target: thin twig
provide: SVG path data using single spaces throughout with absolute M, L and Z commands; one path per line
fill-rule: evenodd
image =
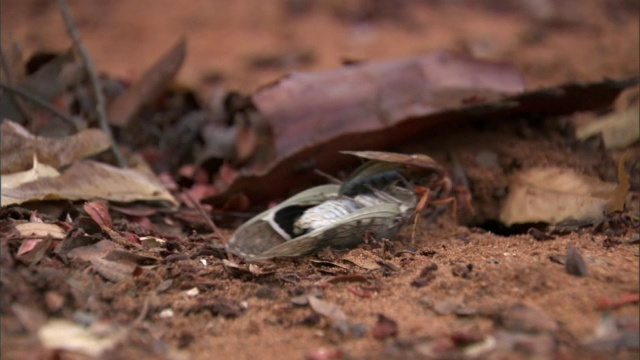
M 140 325 L 144 320 L 148 314 L 150 306 L 150 295 L 147 295 L 144 300 L 141 310 L 139 314 L 134 321 L 130 324 L 130 328 L 134 328 Z
M 108 119 L 105 97 L 101 87 L 99 78 L 93 62 L 87 50 L 82 42 L 78 31 L 72 16 L 70 8 L 66 0 L 57 0 L 62 13 L 65 24 L 77 50 L 80 54 L 83 60 L 86 69 L 89 75 L 93 90 L 96 97 L 96 107 L 99 123 L 103 131 L 107 134 L 111 141 L 111 149 L 115 157 L 117 162 L 120 167 L 127 167 L 127 162 L 117 146 Z
M 227 244 L 228 242 L 226 238 L 215 224 L 211 218 L 202 207 L 199 202 L 194 199 L 188 192 L 183 193 L 187 198 L 198 211 L 204 220 L 223 243 Z
M 13 94 L 22 97 L 43 108 L 51 112 L 59 118 L 63 120 L 75 131 L 79 130 L 71 117 L 61 111 L 53 106 L 46 100 L 34 93 L 28 92 L 18 87 L 2 82 L 0 82 L 0 88 Z

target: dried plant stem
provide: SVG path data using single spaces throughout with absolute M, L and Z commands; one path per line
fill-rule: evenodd
M 101 87 L 99 78 L 93 62 L 86 48 L 82 42 L 73 18 L 71 12 L 70 8 L 66 0 L 57 0 L 62 13 L 65 24 L 77 50 L 82 58 L 86 69 L 89 75 L 93 90 L 96 97 L 96 107 L 99 123 L 103 131 L 107 134 L 111 141 L 111 149 L 119 166 L 124 167 L 128 166 L 126 160 L 118 148 L 114 138 L 113 133 L 109 124 L 104 94 Z
M 215 224 L 211 218 L 206 212 L 199 202 L 194 199 L 188 192 L 183 193 L 187 198 L 197 210 L 208 225 L 212 230 L 217 237 L 225 244 L 229 243 L 226 238 Z
M 47 110 L 51 112 L 59 118 L 65 121 L 74 131 L 78 130 L 76 125 L 74 121 L 69 116 L 53 106 L 49 102 L 38 95 L 34 93 L 26 91 L 18 87 L 2 82 L 0 82 L 0 88 L 15 95 L 17 95 Z

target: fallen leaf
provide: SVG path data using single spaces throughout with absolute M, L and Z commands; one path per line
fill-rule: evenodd
M 56 224 L 36 222 L 29 222 L 27 223 L 21 223 L 14 226 L 15 229 L 22 238 L 26 238 L 33 237 L 40 238 L 49 237 L 53 239 L 64 239 L 66 235 L 66 231 Z
M 157 179 L 133 169 L 122 169 L 90 160 L 83 160 L 75 163 L 58 177 L 54 178 L 45 178 L 18 186 L 17 188 L 4 190 L 2 194 L 1 206 L 39 200 L 85 200 L 97 198 L 112 201 L 127 202 L 148 200 L 149 201 L 165 201 L 177 206 L 177 202 L 173 197 L 160 183 Z
M 536 168 L 529 169 L 516 174 L 510 181 L 509 193 L 501 209 L 500 220 L 507 225 L 519 223 L 532 223 L 541 222 L 555 224 L 571 220 L 580 221 L 596 221 L 602 219 L 606 213 L 623 209 L 629 186 L 628 176 L 624 171 L 624 158 L 619 165 L 620 184 L 604 182 L 596 177 L 580 174 L 571 169 L 554 167 Z
M 47 138 L 33 135 L 26 129 L 17 123 L 4 119 L 1 126 L 0 151 L 0 170 L 3 175 L 32 169 L 34 162 L 32 157 L 36 156 L 39 162 L 53 167 L 57 169 L 89 156 L 97 154 L 109 148 L 111 143 L 108 137 L 101 129 L 88 129 L 82 130 L 75 134 L 61 138 Z
M 51 244 L 52 240 L 51 238 L 47 238 L 43 239 L 28 239 L 23 241 L 15 257 L 22 262 L 28 265 L 32 265 L 38 263 L 45 255 Z
M 127 335 L 127 331 L 110 324 L 95 324 L 87 328 L 75 323 L 61 319 L 51 319 L 38 330 L 38 338 L 44 347 L 51 349 L 80 353 L 94 358 L 98 357 L 107 350 L 112 348 Z
M 637 141 L 640 137 L 640 104 L 638 101 L 639 91 L 636 86 L 620 94 L 615 106 L 615 110 L 611 113 L 585 121 L 579 122 L 576 127 L 576 138 L 583 140 L 595 135 L 601 133 L 604 141 L 605 147 L 609 149 L 617 149 L 624 148 Z
M 141 268 L 135 264 L 127 262 L 117 261 L 112 261 L 105 258 L 99 258 L 97 257 L 90 260 L 91 263 L 95 271 L 104 277 L 104 278 L 113 282 L 119 282 L 128 279 L 141 273 Z
M 30 265 L 39 262 L 45 255 L 50 246 L 53 239 L 61 240 L 65 238 L 67 232 L 59 226 L 55 224 L 36 222 L 28 222 L 28 223 L 15 224 L 14 228 L 23 240 L 16 254 L 17 259 L 26 264 Z
M 94 259 L 101 258 L 105 256 L 110 252 L 116 249 L 117 245 L 113 242 L 108 240 L 101 240 L 94 244 L 84 246 L 76 247 L 72 249 L 67 251 L 67 256 L 72 259 L 79 259 L 85 261 L 90 261 Z
M 182 38 L 154 64 L 150 67 L 136 83 L 121 96 L 115 99 L 109 106 L 108 111 L 111 125 L 122 127 L 127 125 L 145 103 L 147 103 L 157 97 L 163 90 L 169 81 L 171 81 L 179 70 L 185 57 L 186 49 L 186 41 Z
M 110 228 L 113 226 L 113 222 L 111 216 L 110 216 L 108 207 L 106 203 L 98 201 L 91 201 L 93 202 L 88 202 L 83 205 L 83 208 L 87 213 L 100 227 L 104 229 L 105 227 Z
M 0 183 L 2 190 L 14 188 L 22 184 L 38 180 L 39 178 L 54 177 L 61 175 L 54 167 L 39 163 L 34 153 L 33 160 L 33 166 L 31 169 L 14 173 L 2 175 L 0 178 Z
M 341 309 L 338 305 L 322 300 L 321 300 L 314 296 L 308 295 L 307 297 L 309 305 L 313 310 L 315 312 L 330 319 L 334 327 L 338 329 L 342 334 L 346 334 L 349 329 L 349 323 L 348 319 L 346 315 Z
M 511 119 L 520 115 L 534 112 L 540 115 L 555 116 L 601 108 L 609 105 L 624 88 L 638 83 L 638 77 L 616 81 L 610 80 L 588 84 L 571 84 L 519 94 L 524 91 L 524 85 L 518 72 L 508 65 L 482 62 L 446 52 L 439 52 L 417 58 L 388 62 L 374 62 L 331 71 L 293 74 L 252 94 L 252 100 L 259 112 L 261 130 L 268 127 L 272 140 L 260 142 L 254 158 L 246 166 L 237 167 L 228 161 L 223 164 L 214 179 L 217 191 L 210 195 L 212 201 L 221 202 L 237 194 L 243 194 L 255 202 L 266 201 L 312 183 L 317 177 L 312 170 L 317 169 L 327 172 L 334 172 L 356 164 L 352 160 L 335 155 L 341 150 L 379 150 L 419 140 L 432 129 L 439 126 L 449 127 L 476 119 Z M 255 186 L 256 182 L 271 184 L 267 189 Z

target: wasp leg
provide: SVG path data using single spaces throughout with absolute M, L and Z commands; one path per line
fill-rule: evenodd
M 414 187 L 414 191 L 418 194 L 422 193 L 421 194 L 420 198 L 415 208 L 415 212 L 413 224 L 412 228 L 411 243 L 412 245 L 415 244 L 415 235 L 417 227 L 420 212 L 426 207 L 429 196 L 431 192 L 428 188 L 422 187 Z

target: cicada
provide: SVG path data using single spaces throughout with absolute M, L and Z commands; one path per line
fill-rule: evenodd
M 229 242 L 229 251 L 239 256 L 252 260 L 298 256 L 314 252 L 326 247 L 339 248 L 353 247 L 372 237 L 376 239 L 393 237 L 414 213 L 422 207 L 428 198 L 420 185 L 416 186 L 408 179 L 417 174 L 430 179 L 425 174 L 432 174 L 428 185 L 438 184 L 439 191 L 444 193 L 451 187 L 447 185 L 445 171 L 436 161 L 425 155 L 411 155 L 383 152 L 364 151 L 346 153 L 370 160 L 354 171 L 349 178 L 340 185 L 334 184 L 318 186 L 304 191 L 254 217 L 238 228 Z

